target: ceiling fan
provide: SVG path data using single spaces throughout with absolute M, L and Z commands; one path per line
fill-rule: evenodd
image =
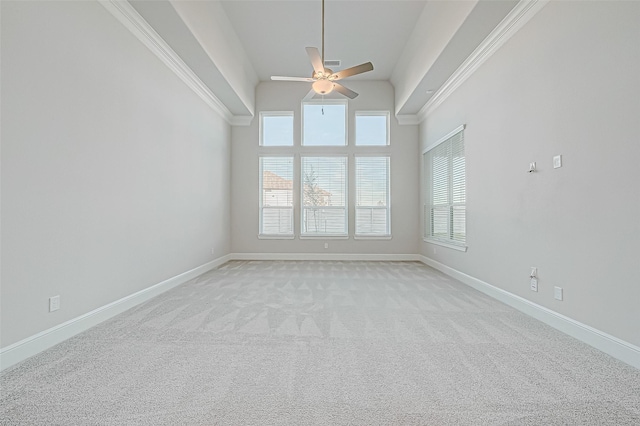
M 313 72 L 311 77 L 294 77 L 272 76 L 270 80 L 308 82 L 312 82 L 312 89 L 305 99 L 317 93 L 323 95 L 330 93 L 334 90 L 351 99 L 358 97 L 357 93 L 336 81 L 355 75 L 373 70 L 373 66 L 371 62 L 367 62 L 350 68 L 335 72 L 329 68 L 325 68 L 324 55 L 324 32 L 325 0 L 322 0 L 322 56 L 316 47 L 305 47 L 313 68 Z

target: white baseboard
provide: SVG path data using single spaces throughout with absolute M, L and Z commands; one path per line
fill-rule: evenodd
M 140 291 L 113 302 L 22 340 L 4 348 L 0 349 L 0 371 L 5 369 L 70 338 L 108 319 L 194 278 L 231 260 L 230 255 L 226 255 Z
M 231 260 L 334 260 L 357 261 L 419 261 L 440 271 L 502 302 L 634 367 L 640 369 L 640 348 L 634 345 L 544 307 L 421 255 L 411 254 L 356 254 L 316 253 L 233 253 L 224 256 L 85 314 L 20 341 L 0 350 L 0 371 L 5 369 L 78 334 L 106 320 L 223 264 Z
M 415 254 L 363 254 L 341 253 L 233 253 L 230 255 L 232 260 L 315 260 L 338 261 L 421 261 L 420 256 Z
M 575 338 L 636 368 L 640 369 L 640 347 L 634 345 L 587 325 L 499 288 L 424 256 L 418 255 L 421 262 L 450 276 L 475 289 L 555 328 L 560 331 Z

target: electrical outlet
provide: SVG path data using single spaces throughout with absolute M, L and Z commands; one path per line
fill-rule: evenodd
M 60 308 L 60 296 L 58 295 L 49 298 L 49 312 L 53 312 L 59 310 Z
M 213 248 L 211 248 L 211 254 L 214 255 L 215 253 L 215 249 Z
M 533 277 L 531 277 L 530 281 L 530 285 L 531 291 L 537 292 L 538 290 L 538 282 L 537 278 Z
M 563 289 L 560 287 L 555 286 L 554 289 L 554 299 L 562 301 L 563 299 Z
M 324 248 L 327 249 L 329 248 L 329 244 L 328 243 L 324 243 Z

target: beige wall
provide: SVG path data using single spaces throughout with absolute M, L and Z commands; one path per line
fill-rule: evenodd
M 640 264 L 640 146 L 636 124 L 640 115 L 640 25 L 640 2 L 557 2 L 547 5 L 435 111 L 420 128 L 420 142 L 422 149 L 461 124 L 466 124 L 468 252 L 463 253 L 421 242 L 420 253 L 462 272 L 636 345 L 640 345 L 640 281 L 636 270 Z M 537 266 L 539 275 L 539 293 L 529 291 L 530 266 Z M 554 300 L 553 286 L 564 287 L 564 301 Z M 552 168 L 553 156 L 562 154 L 563 168 Z M 530 161 L 537 161 L 538 173 L 526 173 Z
M 1 344 L 2 348 L 229 253 L 230 245 L 230 127 L 97 2 L 2 2 L 2 134 L 2 231 Z M 48 297 L 61 295 L 61 310 L 48 313 Z

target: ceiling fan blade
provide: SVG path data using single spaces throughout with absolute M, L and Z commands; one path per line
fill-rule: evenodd
M 312 78 L 308 77 L 295 77 L 275 76 L 271 76 L 271 80 L 278 81 L 291 81 L 308 82 L 312 82 L 316 81 Z
M 337 72 L 332 75 L 330 79 L 334 81 L 342 79 L 351 76 L 359 74 L 373 70 L 373 66 L 371 62 L 367 62 L 360 65 L 345 69 Z
M 320 54 L 317 48 L 313 47 L 306 47 L 307 52 L 315 73 L 324 73 L 324 65 Z
M 334 90 L 351 99 L 353 99 L 359 95 L 355 92 L 338 83 L 334 83 Z

